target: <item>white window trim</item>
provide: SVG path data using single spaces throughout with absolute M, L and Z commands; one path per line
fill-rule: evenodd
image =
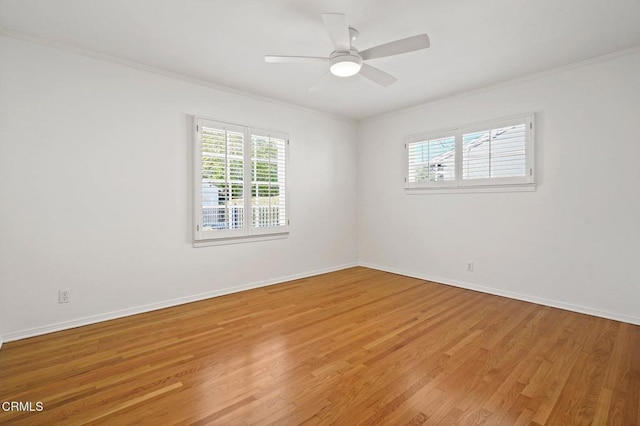
M 193 176 L 192 192 L 193 202 L 193 247 L 200 247 L 250 242 L 266 241 L 288 237 L 290 225 L 289 186 L 288 170 L 289 166 L 289 138 L 286 132 L 266 130 L 260 128 L 224 122 L 200 116 L 192 116 L 193 128 L 193 156 L 192 160 Z M 244 134 L 244 157 L 243 204 L 245 212 L 251 212 L 251 197 L 245 194 L 251 194 L 251 135 L 264 135 L 264 134 L 277 136 L 286 141 L 285 150 L 285 208 L 287 225 L 255 228 L 251 226 L 251 218 L 249 213 L 245 218 L 243 228 L 233 229 L 225 229 L 210 231 L 203 230 L 202 221 L 202 189 L 201 130 L 203 121 L 218 124 L 221 128 L 228 129 Z
M 499 119 L 473 123 L 453 128 L 412 135 L 405 139 L 404 148 L 405 193 L 410 194 L 417 194 L 436 193 L 440 194 L 451 193 L 492 192 L 509 192 L 536 191 L 535 170 L 535 125 L 533 112 Z M 525 122 L 526 141 L 525 150 L 526 150 L 525 167 L 529 171 L 528 175 L 521 177 L 490 178 L 484 179 L 463 179 L 463 154 L 462 150 L 463 140 L 463 134 L 484 130 L 488 128 L 504 127 Z M 409 168 L 408 147 L 410 143 L 440 138 L 448 136 L 455 136 L 455 169 L 456 179 L 448 181 L 424 182 L 409 182 Z
M 236 244 L 240 243 L 257 242 L 268 241 L 288 238 L 289 231 L 285 231 L 287 232 L 276 233 L 268 235 L 255 235 L 239 237 L 227 238 L 220 238 L 204 240 L 193 240 L 193 247 L 197 248 L 202 247 L 225 245 Z

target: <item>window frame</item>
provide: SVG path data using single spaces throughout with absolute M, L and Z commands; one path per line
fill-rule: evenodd
M 535 122 L 533 113 L 519 115 L 458 126 L 444 130 L 439 130 L 412 135 L 405 138 L 404 149 L 404 169 L 405 189 L 406 193 L 461 192 L 525 191 L 535 190 L 536 183 L 535 178 Z M 465 179 L 463 173 L 463 139 L 465 134 L 511 126 L 525 124 L 525 175 L 521 176 Z M 455 137 L 454 149 L 455 167 L 455 179 L 447 181 L 433 181 L 410 182 L 409 147 L 412 143 L 437 139 L 444 136 Z
M 199 116 L 193 116 L 193 156 L 192 160 L 193 176 L 192 190 L 193 204 L 193 243 L 195 247 L 256 241 L 268 240 L 276 238 L 286 238 L 289 232 L 290 220 L 288 171 L 289 167 L 289 149 L 290 143 L 288 133 L 284 132 L 226 122 Z M 243 226 L 235 229 L 203 229 L 202 202 L 202 124 L 227 131 L 231 130 L 243 134 L 243 179 L 242 186 Z M 278 139 L 284 141 L 284 191 L 285 195 L 284 206 L 286 225 L 254 227 L 252 215 L 252 161 L 253 135 L 267 137 L 273 136 Z

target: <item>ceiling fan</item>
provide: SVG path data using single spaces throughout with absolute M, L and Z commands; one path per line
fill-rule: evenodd
M 377 68 L 362 62 L 372 59 L 386 57 L 428 48 L 430 44 L 428 34 L 422 34 L 390 42 L 361 51 L 354 48 L 352 43 L 357 40 L 359 34 L 357 30 L 348 26 L 345 14 L 335 13 L 324 13 L 322 16 L 325 27 L 334 46 L 335 50 L 327 57 L 297 56 L 265 55 L 265 61 L 269 63 L 314 62 L 328 62 L 330 66 L 328 73 L 341 77 L 350 77 L 358 73 L 372 81 L 383 86 L 389 86 L 398 80 L 391 75 Z

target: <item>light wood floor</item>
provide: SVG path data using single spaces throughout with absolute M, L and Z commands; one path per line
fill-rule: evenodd
M 43 412 L 0 412 L 0 423 L 31 424 L 83 424 L 87 423 L 128 424 L 333 424 L 344 425 L 497 424 L 640 425 L 640 327 L 362 268 L 351 269 L 6 344 L 0 351 L 0 401 L 42 401 Z

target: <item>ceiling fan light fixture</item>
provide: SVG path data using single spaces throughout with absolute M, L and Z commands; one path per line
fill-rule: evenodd
M 343 55 L 332 58 L 330 68 L 330 72 L 334 75 L 340 77 L 349 77 L 357 74 L 360 70 L 362 66 L 362 60 L 359 56 L 353 55 Z
M 300 62 L 329 62 L 329 71 L 323 75 L 331 74 L 340 78 L 350 77 L 359 74 L 365 78 L 379 85 L 386 87 L 397 81 L 395 77 L 375 67 L 363 62 L 371 59 L 382 58 L 424 49 L 430 46 L 428 34 L 421 34 L 389 42 L 360 51 L 352 46 L 358 38 L 358 31 L 348 26 L 345 13 L 323 13 L 322 18 L 327 32 L 335 50 L 328 57 L 265 55 L 265 61 L 271 63 Z

